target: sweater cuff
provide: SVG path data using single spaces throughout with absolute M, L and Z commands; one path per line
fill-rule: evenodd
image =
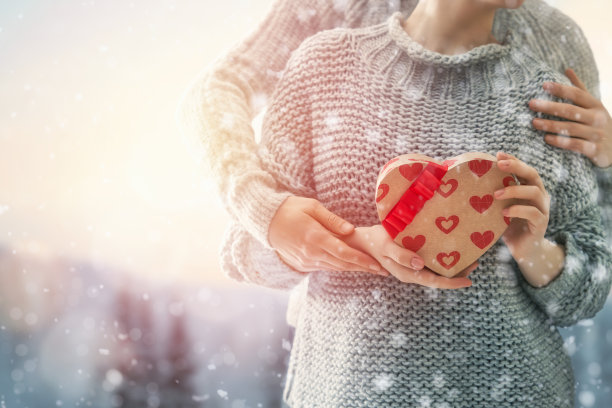
M 239 221 L 250 234 L 261 243 L 265 249 L 274 250 L 269 241 L 269 226 L 278 209 L 287 198 L 294 195 L 288 191 L 280 191 L 263 185 L 259 186 L 252 185 L 241 191 L 239 199 L 237 197 L 234 204 L 238 211 Z
M 302 272 L 295 269 L 284 262 L 275 250 L 266 248 L 240 225 L 231 221 L 224 235 L 220 248 L 221 267 L 224 275 L 236 281 L 255 284 L 270 288 L 283 289 L 291 289 L 300 283 L 304 278 L 308 276 L 308 272 Z
M 544 286 L 540 287 L 534 287 L 525 279 L 516 261 L 513 257 L 511 261 L 518 272 L 518 278 L 523 289 L 538 305 L 544 309 L 549 316 L 554 316 L 558 310 L 559 306 L 564 299 L 572 298 L 579 295 L 577 291 L 583 286 L 585 278 L 584 273 L 587 272 L 584 266 L 588 261 L 585 254 L 578 246 L 573 235 L 567 232 L 560 232 L 551 237 L 555 242 L 564 247 L 565 259 L 564 264 L 559 274 L 550 282 Z

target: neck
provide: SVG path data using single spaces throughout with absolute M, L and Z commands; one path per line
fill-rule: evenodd
M 493 23 L 497 7 L 474 0 L 421 0 L 411 14 L 404 23 L 403 27 L 410 36 L 426 48 L 439 53 L 451 55 L 460 54 L 478 46 L 490 43 L 499 43 L 492 35 Z

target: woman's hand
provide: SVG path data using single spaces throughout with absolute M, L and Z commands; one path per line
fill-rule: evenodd
M 569 120 L 569 122 L 549 120 L 535 118 L 532 123 L 536 129 L 548 132 L 545 137 L 545 141 L 554 146 L 584 154 L 598 167 L 607 167 L 612 165 L 612 119 L 609 113 L 600 101 L 591 95 L 572 69 L 567 69 L 566 74 L 574 86 L 569 86 L 552 82 L 545 82 L 542 87 L 551 94 L 563 99 L 571 100 L 575 105 L 535 99 L 530 101 L 529 105 L 532 110 Z
M 519 159 L 507 153 L 497 152 L 497 166 L 501 171 L 516 174 L 521 184 L 506 187 L 495 192 L 495 199 L 502 200 L 512 198 L 520 199 L 520 204 L 516 204 L 506 208 L 502 211 L 503 215 L 513 219 L 502 237 L 512 255 L 518 262 L 522 262 L 522 258 L 530 259 L 545 239 L 544 236 L 548 226 L 550 203 L 550 198 L 537 171 Z
M 383 226 L 378 224 L 370 227 L 357 227 L 352 234 L 342 238 L 350 245 L 367 252 L 379 261 L 384 267 L 389 272 L 399 280 L 406 283 L 414 283 L 429 287 L 445 289 L 457 289 L 471 286 L 471 281 L 467 277 L 478 265 L 477 261 L 452 278 L 447 278 L 437 274 L 424 266 L 423 260 L 415 253 L 399 245 L 393 241 Z
M 342 236 L 353 232 L 354 226 L 328 210 L 316 199 L 293 196 L 289 196 L 279 207 L 270 224 L 268 233 L 271 246 L 275 249 L 282 260 L 298 271 L 307 272 L 318 270 L 345 271 L 363 271 L 387 276 L 389 274 L 381 268 L 378 262 L 367 254 L 350 246 L 334 235 L 334 233 Z

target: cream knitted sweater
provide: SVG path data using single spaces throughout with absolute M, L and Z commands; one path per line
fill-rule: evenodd
M 595 169 L 586 157 L 547 145 L 530 123 L 534 115 L 526 105 L 529 98 L 547 98 L 541 87 L 543 81 L 569 82 L 533 55 L 516 34 L 505 37 L 504 45 L 489 44 L 456 56 L 445 56 L 428 51 L 411 39 L 401 27 L 402 13 L 398 11 L 381 23 L 356 29 L 339 28 L 321 32 L 305 40 L 291 56 L 273 94 L 264 121 L 261 148 L 257 151 L 264 171 L 274 179 L 277 190 L 315 198 L 332 211 L 360 227 L 378 223 L 373 191 L 378 171 L 387 160 L 406 152 L 419 152 L 441 160 L 467 151 L 509 152 L 537 169 L 552 199 L 547 238 L 565 247 L 566 261 L 560 275 L 543 288 L 534 288 L 525 280 L 501 239 L 480 258 L 480 267 L 472 273 L 473 287 L 457 290 L 438 290 L 356 271 L 337 273 L 319 271 L 308 274 L 305 297 L 299 310 L 284 397 L 291 407 L 384 407 L 391 406 L 484 407 L 528 406 L 547 407 L 574 407 L 574 379 L 570 360 L 556 326 L 567 326 L 594 315 L 602 308 L 611 286 L 612 255 L 602 227 Z M 223 262 L 231 277 L 278 288 L 292 288 L 305 276 L 287 267 L 258 240 L 238 229 L 229 229 Z

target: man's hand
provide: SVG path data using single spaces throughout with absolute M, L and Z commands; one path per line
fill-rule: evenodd
M 319 270 L 342 271 L 362 271 L 385 276 L 389 274 L 380 266 L 376 260 L 367 254 L 348 245 L 335 235 L 343 236 L 354 232 L 354 226 L 328 210 L 316 199 L 293 196 L 289 196 L 279 207 L 270 224 L 268 233 L 271 246 L 275 249 L 282 260 L 298 271 L 307 272 Z
M 536 129 L 548 132 L 545 137 L 545 141 L 554 146 L 584 154 L 597 166 L 603 168 L 612 165 L 612 118 L 601 102 L 590 94 L 585 86 L 572 69 L 567 69 L 566 74 L 574 86 L 570 86 L 552 82 L 545 82 L 542 87 L 554 96 L 572 101 L 575 105 L 535 99 L 530 101 L 529 106 L 532 110 L 570 120 L 566 121 L 547 120 L 538 118 L 533 119 L 533 124 Z
M 405 283 L 414 283 L 429 287 L 445 289 L 457 289 L 471 286 L 472 281 L 466 277 L 478 266 L 477 261 L 452 278 L 447 278 L 437 274 L 424 266 L 422 258 L 415 253 L 399 245 L 393 241 L 383 226 L 378 224 L 370 227 L 357 227 L 354 233 L 345 237 L 341 238 L 354 247 L 367 252 L 379 261 L 384 267 L 388 271 L 399 280 Z

